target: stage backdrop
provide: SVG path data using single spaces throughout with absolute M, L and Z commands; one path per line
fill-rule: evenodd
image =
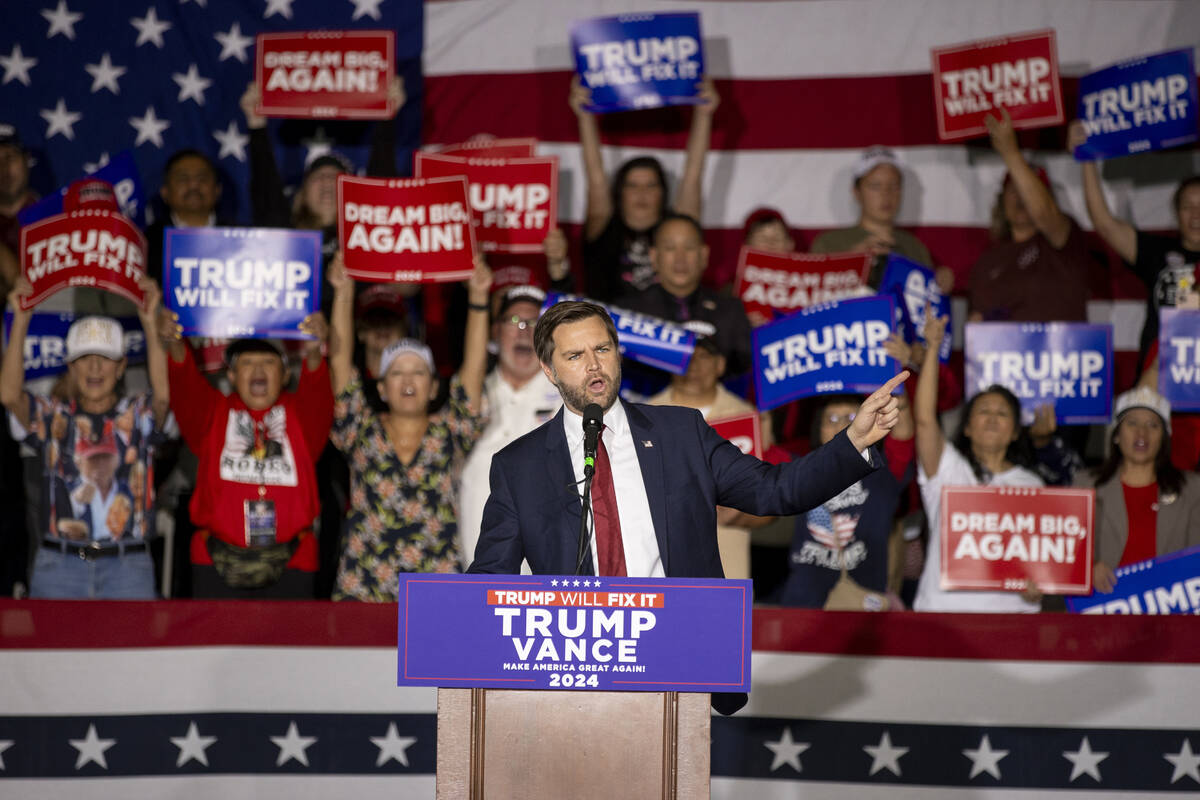
M 754 611 L 753 686 L 748 706 L 733 717 L 713 718 L 712 783 L 714 798 L 1013 798 L 1050 795 L 1143 798 L 1173 791 L 1200 792 L 1200 730 L 1191 688 L 1200 680 L 1200 654 L 1195 621 L 1186 617 L 1006 616 L 828 612 L 761 608 Z M 4 601 L 0 603 L 0 792 L 4 798 L 222 798 L 434 797 L 436 690 L 395 688 L 396 606 L 328 603 Z

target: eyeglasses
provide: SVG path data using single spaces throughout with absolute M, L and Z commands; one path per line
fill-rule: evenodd
M 827 414 L 822 417 L 822 424 L 833 426 L 849 425 L 855 419 L 856 415 L 855 413 L 842 414 L 844 415 L 832 414 Z
M 506 324 L 514 326 L 519 330 L 525 330 L 535 325 L 537 321 L 536 318 L 527 319 L 514 315 L 504 321 Z

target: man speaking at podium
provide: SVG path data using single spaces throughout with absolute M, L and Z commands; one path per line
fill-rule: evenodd
M 496 453 L 490 466 L 491 493 L 484 510 L 480 537 L 468 572 L 516 574 L 526 558 L 534 574 L 706 578 L 723 578 L 716 533 L 716 505 L 728 506 L 754 515 L 792 515 L 816 507 L 877 468 L 879 461 L 868 448 L 888 434 L 898 420 L 898 401 L 890 394 L 909 374 L 896 376 L 864 401 L 848 429 L 800 460 L 774 467 L 742 452 L 714 431 L 695 409 L 619 402 L 620 356 L 615 326 L 604 308 L 588 302 L 565 301 L 548 308 L 535 327 L 534 346 L 544 372 L 560 391 L 565 405 L 554 418 Z

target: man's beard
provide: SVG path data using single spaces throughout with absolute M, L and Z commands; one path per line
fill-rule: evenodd
M 568 406 L 581 413 L 583 409 L 593 402 L 597 402 L 606 413 L 613 405 L 619 395 L 621 376 L 619 363 L 615 375 L 610 378 L 608 391 L 603 397 L 593 400 L 584 387 L 569 386 L 559 379 L 556 372 L 553 382 Z M 601 376 L 609 380 L 609 375 L 605 374 Z

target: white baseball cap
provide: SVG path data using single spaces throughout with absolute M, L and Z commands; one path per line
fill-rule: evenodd
M 412 354 L 421 358 L 428 368 L 431 374 L 436 374 L 432 352 L 429 347 L 417 340 L 405 338 L 397 341 L 386 347 L 380 357 L 379 377 L 383 379 L 391 365 L 398 357 L 407 354 Z
M 854 168 L 853 175 L 855 181 L 859 180 L 879 165 L 887 164 L 899 170 L 901 169 L 900 161 L 892 149 L 877 145 L 864 150 Z
M 124 335 L 122 326 L 116 321 L 110 318 L 97 316 L 88 316 L 76 320 L 68 330 L 66 341 L 67 363 L 87 355 L 99 355 L 115 361 L 125 358 Z
M 1149 387 L 1143 386 L 1124 392 L 1116 398 L 1114 414 L 1114 425 L 1119 423 L 1121 416 L 1126 412 L 1135 408 L 1142 408 L 1155 412 L 1162 420 L 1166 432 L 1170 435 L 1171 429 L 1170 423 L 1171 411 L 1170 404 L 1165 398 Z

